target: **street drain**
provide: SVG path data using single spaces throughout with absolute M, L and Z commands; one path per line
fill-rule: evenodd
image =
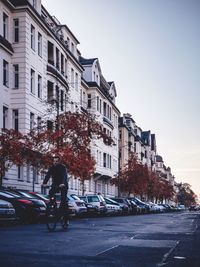
M 178 256 L 174 256 L 174 260 L 175 259 L 183 260 L 187 258 L 186 257 Z

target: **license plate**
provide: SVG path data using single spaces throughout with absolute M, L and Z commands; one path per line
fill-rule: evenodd
M 5 213 L 10 214 L 14 214 L 16 212 L 13 210 L 9 210 Z

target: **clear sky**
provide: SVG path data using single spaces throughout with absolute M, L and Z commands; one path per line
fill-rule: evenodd
M 170 166 L 177 182 L 187 182 L 192 185 L 193 191 L 200 196 L 200 0 L 56 0 L 42 0 L 43 4 L 50 14 L 56 16 L 60 22 L 68 26 L 80 42 L 79 49 L 82 55 L 87 58 L 98 57 L 104 77 L 109 81 L 114 81 L 117 89 L 117 105 L 122 113 L 131 113 L 138 126 L 145 130 L 149 130 L 156 135 L 158 153 L 163 157 L 166 166 Z

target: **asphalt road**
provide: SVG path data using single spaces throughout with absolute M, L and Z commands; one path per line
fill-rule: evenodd
M 116 217 L 78 219 L 72 220 L 69 228 L 66 233 L 58 229 L 56 232 L 48 233 L 44 224 L 3 227 L 0 228 L 0 266 L 5 267 L 62 267 L 148 267 L 200 267 L 200 212 L 182 212 L 180 213 L 172 213 Z

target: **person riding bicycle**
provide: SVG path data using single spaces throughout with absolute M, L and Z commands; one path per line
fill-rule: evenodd
M 53 160 L 53 164 L 49 169 L 47 173 L 43 182 L 43 186 L 47 186 L 47 184 L 50 178 L 52 178 L 52 183 L 51 188 L 49 192 L 50 202 L 52 198 L 54 198 L 56 193 L 60 191 L 61 191 L 61 198 L 60 209 L 64 215 L 64 212 L 68 212 L 67 196 L 68 190 L 68 181 L 69 179 L 66 167 L 61 162 L 61 160 L 59 156 L 54 156 Z

